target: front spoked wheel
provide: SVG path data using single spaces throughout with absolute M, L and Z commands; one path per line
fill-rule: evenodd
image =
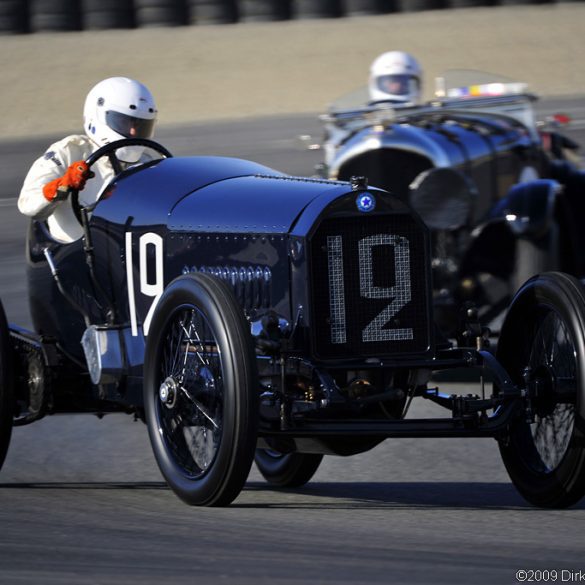
M 145 364 L 144 403 L 150 439 L 159 468 L 170 486 L 180 498 L 192 505 L 220 506 L 229 504 L 240 492 L 250 471 L 256 442 L 258 409 L 255 356 L 247 324 L 231 290 L 225 283 L 205 274 L 183 275 L 171 283 L 159 301 L 151 326 L 147 343 Z
M 500 441 L 500 452 L 511 479 L 525 499 L 536 505 L 546 507 L 567 507 L 579 501 L 585 494 L 585 399 L 585 294 L 579 281 L 567 275 L 559 273 L 545 273 L 528 281 L 514 299 L 503 327 L 498 348 L 498 358 L 518 386 L 528 388 L 525 413 L 510 426 L 509 431 Z

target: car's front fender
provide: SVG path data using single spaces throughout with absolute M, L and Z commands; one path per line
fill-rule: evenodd
M 495 206 L 490 215 L 490 219 L 504 219 L 515 236 L 523 238 L 537 238 L 547 233 L 554 219 L 556 201 L 561 191 L 560 183 L 550 179 L 539 179 L 533 181 L 517 184 L 510 189 L 505 197 Z

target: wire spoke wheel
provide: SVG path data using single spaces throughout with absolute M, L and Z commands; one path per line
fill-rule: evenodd
M 150 439 L 159 468 L 175 493 L 188 503 L 195 505 L 227 505 L 236 497 L 243 487 L 252 463 L 257 434 L 258 393 L 255 356 L 247 324 L 230 288 L 224 283 L 207 274 L 180 276 L 167 287 L 157 306 L 148 337 L 145 362 L 144 404 Z
M 565 507 L 576 503 L 585 493 L 585 454 L 583 428 L 585 365 L 585 297 L 582 285 L 575 279 L 562 273 L 545 273 L 528 281 L 514 298 L 503 327 L 498 349 L 498 357 L 516 385 L 527 388 L 526 407 L 499 442 L 501 455 L 510 477 L 522 495 L 531 503 L 545 507 Z
M 544 310 L 538 321 L 527 366 L 535 373 L 536 379 L 542 389 L 542 396 L 538 396 L 535 402 L 534 422 L 529 425 L 532 440 L 536 450 L 537 457 L 534 462 L 536 472 L 552 473 L 558 467 L 568 449 L 575 421 L 575 408 L 577 381 L 577 368 L 576 349 L 565 324 L 556 312 Z M 559 383 L 570 389 L 568 395 L 560 395 L 554 391 Z M 566 399 L 570 402 L 559 402 Z
M 160 375 L 161 383 L 157 410 L 160 427 L 168 447 L 178 464 L 186 474 L 194 478 L 202 476 L 213 462 L 219 446 L 223 424 L 223 384 L 221 375 L 222 365 L 217 342 L 204 315 L 196 308 L 185 308 L 178 310 L 170 323 L 163 347 Z

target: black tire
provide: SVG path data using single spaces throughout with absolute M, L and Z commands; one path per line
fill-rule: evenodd
M 525 499 L 534 505 L 555 508 L 567 507 L 576 503 L 585 495 L 585 295 L 582 285 L 574 277 L 560 273 L 545 273 L 528 281 L 514 298 L 503 326 L 496 356 L 517 385 L 524 387 L 524 376 L 528 367 L 531 375 L 537 382 L 538 392 L 529 402 L 530 408 L 511 424 L 506 435 L 498 439 L 501 456 L 512 481 Z
M 88 12 L 84 14 L 84 29 L 89 30 L 127 29 L 135 28 L 136 25 L 133 12 L 124 13 L 120 12 Z
M 291 18 L 291 7 L 290 2 L 283 0 L 276 2 L 269 0 L 241 0 L 239 3 L 241 20 L 251 22 L 266 21 L 287 20 Z
M 81 30 L 82 22 L 81 9 L 79 3 L 75 0 L 31 0 L 30 10 L 31 28 L 34 31 L 68 31 Z
M 293 13 L 295 18 L 320 18 L 339 17 L 343 16 L 343 8 L 340 0 L 294 0 L 293 5 Z
M 393 6 L 388 1 L 374 0 L 345 0 L 344 4 L 345 8 L 345 16 L 362 15 L 367 15 L 393 12 Z
M 522 5 L 545 4 L 552 2 L 556 0 L 499 0 L 499 5 L 505 6 Z
M 446 0 L 397 0 L 397 7 L 398 11 L 405 12 L 411 12 L 429 10 L 444 8 L 446 7 Z
M 28 2 L 21 0 L 0 0 L 0 33 L 24 33 L 29 32 L 29 9 Z
M 313 476 L 316 472 L 323 458 L 323 455 L 315 454 L 292 453 L 284 454 L 275 451 L 263 449 L 256 449 L 255 458 L 255 462 L 258 469 L 264 478 L 271 484 L 278 487 L 287 488 L 296 488 L 305 485 Z
M 4 462 L 10 441 L 13 421 L 14 403 L 14 377 L 12 367 L 13 362 L 12 351 L 9 338 L 9 330 L 3 306 L 0 301 L 0 469 Z
M 168 286 L 157 305 L 147 341 L 145 359 L 144 405 L 149 434 L 156 461 L 168 484 L 181 499 L 191 505 L 212 506 L 227 506 L 240 492 L 250 471 L 257 439 L 258 413 L 258 389 L 255 356 L 248 325 L 232 291 L 227 284 L 207 274 L 181 275 Z
M 464 8 L 475 7 L 492 6 L 496 4 L 498 0 L 448 0 L 449 8 Z
M 132 0 L 85 0 L 84 6 L 83 21 L 84 29 L 100 29 L 102 30 L 112 28 L 134 28 L 136 25 L 134 6 Z
M 136 18 L 136 22 L 138 26 L 165 26 L 184 25 L 189 23 L 188 7 L 185 0 L 135 0 Z
M 239 20 L 239 3 L 234 0 L 223 0 L 219 2 L 216 0 L 190 0 L 189 4 L 190 10 L 190 24 L 215 24 L 234 23 Z

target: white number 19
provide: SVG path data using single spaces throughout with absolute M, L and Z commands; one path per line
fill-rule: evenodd
M 139 236 L 139 280 L 140 292 L 144 295 L 153 299 L 143 324 L 143 335 L 147 336 L 156 306 L 164 290 L 163 257 L 163 238 L 157 234 L 150 232 Z M 126 271 L 128 286 L 128 299 L 132 336 L 138 336 L 135 291 L 132 248 L 132 232 L 126 232 L 125 238 Z M 154 282 L 150 282 L 147 263 L 148 253 L 148 246 L 154 247 L 155 267 Z

